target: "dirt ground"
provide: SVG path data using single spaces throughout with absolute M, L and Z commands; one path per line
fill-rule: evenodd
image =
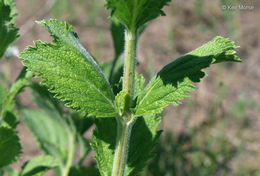
M 239 45 L 238 54 L 242 59 L 244 63 L 238 63 L 215 65 L 206 71 L 209 76 L 197 84 L 198 90 L 192 93 L 192 98 L 186 99 L 182 102 L 184 103 L 177 108 L 171 106 L 166 110 L 161 129 L 172 131 L 175 136 L 190 127 L 198 126 L 206 120 L 207 120 L 212 103 L 219 99 L 223 87 L 226 87 L 227 92 L 221 100 L 221 110 L 215 110 L 216 114 L 224 113 L 223 118 L 227 117 L 232 119 L 227 121 L 224 129 L 219 128 L 217 124 L 210 132 L 212 136 L 219 133 L 219 130 L 224 130 L 227 137 L 236 147 L 245 142 L 245 148 L 242 153 L 232 164 L 231 168 L 242 167 L 260 168 L 260 84 L 260 24 L 258 20 L 260 19 L 260 1 L 246 1 L 255 7 L 253 10 L 223 10 L 226 1 L 216 1 L 206 0 L 201 4 L 196 4 L 194 0 L 173 0 L 165 10 L 167 16 L 159 18 L 151 23 L 140 38 L 138 49 L 138 59 L 140 63 L 138 67 L 138 72 L 144 74 L 147 79 L 152 72 L 157 72 L 166 64 L 178 57 L 200 46 L 214 37 L 214 36 L 219 35 L 230 38 Z M 103 7 L 103 1 L 99 0 L 90 0 L 82 6 L 79 0 L 72 2 L 74 10 L 73 12 L 59 14 L 59 19 L 68 20 L 74 27 L 79 36 L 80 40 L 85 47 L 100 63 L 109 60 L 113 57 L 113 47 L 109 29 L 109 21 L 106 16 L 108 14 Z M 53 17 L 59 10 L 50 8 L 52 4 L 46 0 L 16 0 L 18 13 L 17 25 L 20 30 L 20 38 L 15 42 L 21 52 L 27 45 L 33 45 L 32 40 L 52 41 L 46 31 L 34 23 L 33 21 Z M 25 126 L 21 123 L 18 128 L 19 134 L 23 148 L 23 154 L 20 161 L 13 166 L 19 168 L 27 160 L 40 153 L 35 142 Z M 250 127 L 240 130 L 240 124 L 236 118 L 229 114 L 235 102 L 241 102 L 239 101 L 254 102 L 246 106 L 245 110 L 244 115 L 250 122 Z M 9 63 L 3 63 L 4 67 L 9 65 L 12 70 L 8 72 L 11 79 L 15 79 L 22 67 L 21 62 L 16 58 L 12 58 Z M 31 107 L 31 102 L 29 94 L 25 91 L 19 97 L 26 107 Z M 192 110 L 186 107 L 189 102 L 193 102 Z M 188 122 L 183 117 L 193 116 Z M 92 9 L 95 3 L 95 11 Z

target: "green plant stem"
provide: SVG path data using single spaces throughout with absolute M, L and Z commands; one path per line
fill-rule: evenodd
M 133 125 L 135 121 L 130 112 L 130 108 L 133 100 L 134 92 L 135 81 L 136 61 L 136 51 L 137 41 L 136 30 L 129 30 L 126 32 L 125 51 L 124 74 L 123 85 L 123 90 L 127 91 L 129 96 L 127 98 L 127 106 L 123 117 L 117 117 L 117 138 L 115 154 L 114 159 L 112 172 L 112 176 L 123 176 L 124 174 L 127 162 L 128 154 L 128 148 L 131 134 L 131 130 Z
M 126 90 L 129 94 L 131 101 L 134 95 L 134 86 L 135 80 L 136 62 L 136 49 L 137 41 L 136 30 L 130 30 L 126 32 L 125 50 L 124 73 L 123 86 L 123 90 Z
M 11 88 L 7 96 L 5 97 L 2 109 L 0 113 L 0 123 L 1 125 L 1 121 L 4 117 L 6 112 L 7 112 L 11 105 L 14 98 L 21 90 L 21 89 L 29 84 L 29 80 L 33 77 L 34 73 L 30 71 L 26 72 L 23 78 L 22 75 L 20 79 L 20 75 L 18 78 L 11 87 Z M 20 74 L 21 75 L 23 71 L 23 69 Z
M 114 159 L 112 172 L 112 176 L 123 176 L 126 167 L 128 155 L 128 149 L 131 133 L 132 127 L 135 121 L 133 120 L 128 121 L 130 122 L 126 122 L 120 117 L 118 117 L 117 120 L 117 141 Z

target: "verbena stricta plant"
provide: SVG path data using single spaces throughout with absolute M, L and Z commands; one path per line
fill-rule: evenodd
M 97 162 L 98 172 L 93 172 L 89 169 L 84 170 L 84 175 L 121 176 L 136 176 L 145 166 L 147 161 L 153 156 L 151 152 L 156 144 L 161 132 L 157 128 L 161 120 L 160 115 L 164 108 L 170 104 L 178 105 L 180 100 L 189 96 L 189 92 L 197 89 L 191 83 L 198 82 L 206 75 L 202 70 L 212 64 L 229 61 L 234 62 L 240 62 L 235 50 L 237 46 L 228 39 L 218 36 L 211 41 L 179 58 L 174 60 L 161 69 L 145 86 L 145 78 L 136 72 L 138 38 L 149 21 L 166 14 L 161 9 L 171 1 L 169 0 L 106 0 L 106 6 L 111 12 L 112 27 L 111 27 L 115 50 L 115 57 L 113 62 L 108 65 L 100 66 L 81 44 L 71 25 L 53 19 L 36 22 L 47 30 L 53 39 L 53 43 L 34 41 L 35 47 L 29 47 L 19 54 L 28 73 L 32 73 L 37 77 L 43 79 L 42 84 L 46 85 L 51 93 L 64 102 L 66 106 L 86 114 L 85 118 L 93 118 L 96 128 L 93 132 L 90 142 L 90 146 L 96 153 L 95 158 Z M 67 130 L 62 138 L 66 138 L 67 132 L 74 135 L 62 144 L 71 148 L 66 150 L 63 158 L 58 158 L 53 149 L 48 149 L 48 144 L 39 142 L 47 155 L 30 162 L 27 167 L 34 162 L 49 161 L 42 165 L 48 168 L 60 166 L 61 176 L 66 176 L 73 165 L 75 146 L 75 129 L 67 126 L 70 122 L 65 122 L 62 118 L 54 122 L 48 123 L 63 128 L 61 124 L 65 124 Z M 122 80 L 120 69 L 120 57 L 123 52 L 124 59 Z M 31 131 L 36 131 L 31 121 L 25 120 Z M 34 112 L 35 119 L 40 118 L 44 124 L 44 116 Z M 52 113 L 51 116 L 60 116 L 59 113 Z M 57 161 L 48 155 L 56 157 Z M 43 136 L 40 140 L 47 140 Z M 30 112 L 24 112 L 25 116 Z M 52 119 L 46 117 L 47 121 Z M 57 152 L 64 152 L 57 149 Z M 35 132 L 35 136 L 39 135 Z

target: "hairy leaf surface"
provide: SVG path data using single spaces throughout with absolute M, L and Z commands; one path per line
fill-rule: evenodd
M 135 98 L 136 98 L 141 94 L 144 89 L 145 80 L 143 76 L 138 74 L 137 72 L 136 74 L 135 89 Z
M 23 64 L 28 67 L 28 69 L 39 73 L 38 77 L 46 79 L 42 82 L 50 87 L 52 92 L 56 94 L 56 97 L 66 102 L 67 106 L 75 108 L 88 113 L 89 115 L 93 115 L 99 117 L 107 117 L 116 116 L 117 114 L 113 103 L 114 97 L 112 90 L 109 84 L 97 63 L 83 47 L 79 42 L 77 35 L 69 24 L 64 24 L 56 20 L 50 20 L 48 21 L 44 20 L 38 23 L 46 28 L 54 39 L 54 44 L 46 43 L 39 41 L 35 41 L 35 47 L 29 47 L 18 56 L 23 59 Z
M 60 164 L 54 157 L 47 155 L 40 155 L 42 156 L 38 156 L 26 162 L 23 167 L 21 174 L 23 176 L 32 176 L 41 173 L 43 174 L 44 173 L 48 170 L 52 168 L 58 167 Z
M 233 50 L 238 47 L 231 41 L 222 37 L 216 37 L 211 41 L 199 48 L 175 60 L 169 64 L 164 67 L 150 82 L 142 92 L 138 98 L 136 107 L 135 112 L 135 116 L 139 116 L 151 114 L 160 113 L 163 109 L 170 104 L 178 105 L 180 103 L 178 101 L 190 95 L 187 92 L 195 89 L 195 87 L 190 84 L 193 82 L 199 82 L 206 74 L 201 70 L 208 67 L 212 64 L 227 61 L 235 61 L 240 62 L 241 60 L 234 54 L 237 53 Z
M 15 131 L 12 129 L 5 127 L 0 127 L 0 167 L 10 164 L 16 160 L 19 156 L 21 152 L 21 146 L 19 142 L 19 139 Z
M 165 15 L 163 11 L 161 9 L 171 0 L 106 0 L 107 4 L 106 5 L 110 10 L 111 8 L 111 16 L 114 16 L 119 19 L 119 21 L 125 25 L 128 29 L 132 29 L 132 28 L 136 29 L 136 30 L 147 22 L 161 15 Z
M 0 42 L 0 59 L 4 54 L 4 53 L 9 45 L 18 37 L 18 30 L 15 26 L 16 13 L 14 0 L 0 0 Z

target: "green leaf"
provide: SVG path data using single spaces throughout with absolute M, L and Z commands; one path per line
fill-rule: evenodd
M 77 145 L 79 149 L 79 151 L 80 151 L 78 155 L 79 159 L 78 163 L 81 164 L 83 163 L 86 157 L 90 151 L 91 150 L 89 142 L 85 137 L 80 134 L 78 134 L 77 137 Z
M 0 127 L 0 167 L 10 164 L 16 160 L 19 156 L 21 152 L 21 146 L 19 142 L 19 139 L 15 131 L 12 129 L 5 127 Z
M 101 175 L 102 176 L 111 176 L 113 164 L 115 146 L 116 142 L 117 129 L 116 126 L 117 126 L 115 118 L 102 118 L 98 119 L 95 119 L 95 122 L 96 128 L 93 132 L 90 142 L 90 144 L 92 148 L 96 153 L 95 159 L 96 159 L 99 171 Z
M 127 91 L 122 91 L 118 93 L 115 99 L 115 103 L 118 110 L 120 116 L 122 117 L 124 114 L 126 109 L 129 104 L 130 100 L 130 97 Z
M 135 98 L 136 98 L 141 94 L 144 89 L 145 80 L 143 76 L 139 74 L 136 73 L 135 88 Z
M 152 158 L 151 152 L 161 132 L 156 130 L 160 122 L 160 118 L 155 118 L 156 117 L 153 115 L 142 117 L 138 117 L 132 129 L 132 133 L 130 139 L 129 151 L 126 171 L 125 172 L 125 176 L 134 176 L 138 174 L 142 170 L 146 163 L 148 159 Z M 110 176 L 112 171 L 116 140 L 117 134 L 117 124 L 115 118 L 101 118 L 99 119 L 95 119 L 96 128 L 93 132 L 90 143 L 92 148 L 96 153 L 95 159 L 97 160 L 98 166 L 101 176 Z M 138 96 L 143 89 L 145 80 L 142 76 L 137 74 L 136 77 L 135 94 Z
M 122 58 L 114 58 L 114 60 L 106 62 L 102 64 L 102 69 L 105 75 L 109 80 L 111 85 L 114 86 L 119 82 L 121 77 L 122 77 L 123 73 L 123 66 L 124 62 Z M 115 93 L 117 93 L 116 91 Z
M 153 157 L 152 151 L 157 142 L 162 131 L 157 131 L 157 128 L 160 122 L 161 122 L 161 118 L 157 118 L 154 114 L 149 116 L 139 117 L 136 121 L 134 125 L 132 130 L 132 134 L 130 139 L 130 143 L 128 157 L 127 165 L 125 173 L 125 176 L 136 176 L 146 165 L 147 161 Z
M 14 0 L 0 0 L 0 40 L 0 59 L 4 54 L 4 53 L 9 45 L 18 37 L 18 30 L 15 26 L 16 13 Z
M 75 128 L 76 126 L 77 132 L 78 132 L 83 135 L 93 124 L 94 122 L 94 118 L 92 117 L 87 117 L 86 119 L 86 115 L 83 113 L 78 112 L 74 111 L 73 110 L 70 114 L 71 117 L 73 121 Z
M 60 162 L 65 164 L 68 156 L 69 147 L 71 147 L 70 139 L 72 134 L 72 133 L 70 128 L 64 119 L 58 116 L 53 116 L 51 117 L 44 113 L 33 110 L 24 110 L 22 114 L 22 120 L 29 129 L 32 134 L 36 140 L 39 146 L 44 153 L 53 156 Z
M 84 175 L 91 176 L 100 176 L 98 169 L 93 167 L 87 167 L 79 166 L 75 166 L 77 167 L 72 167 L 70 170 L 69 176 L 86 176 Z
M 0 111 L 1 113 L 3 103 L 5 98 L 6 97 L 8 93 L 2 84 L 0 82 Z
M 0 108 L 2 108 L 0 112 L 0 119 L 4 117 L 7 111 L 13 111 L 13 110 L 15 103 L 14 99 L 16 95 L 20 93 L 23 89 L 23 88 L 29 84 L 29 80 L 32 78 L 33 74 L 33 73 L 29 71 L 27 72 L 25 68 L 24 67 L 15 81 L 12 85 L 9 92 L 8 93 L 3 100 L 2 107 Z
M 101 118 L 99 119 L 95 119 L 95 122 L 96 128 L 93 132 L 90 142 L 91 148 L 96 152 L 96 156 L 94 158 L 96 159 L 101 176 L 111 176 L 113 164 L 114 155 L 116 142 L 117 132 L 117 123 L 115 118 Z M 144 79 L 141 75 L 136 74 L 136 81 L 135 92 L 138 96 L 143 89 L 145 80 Z M 122 95 L 119 94 L 116 99 L 120 99 L 118 96 L 123 97 L 124 97 L 125 94 L 123 90 L 121 93 Z M 133 134 L 131 135 L 142 134 L 138 132 L 139 128 L 135 131 L 136 134 L 131 133 Z M 122 108 L 122 103 L 118 103 L 120 108 L 121 106 Z M 150 120 L 154 120 L 154 118 L 149 118 Z M 136 121 L 137 124 L 140 121 Z M 136 129 L 134 126 L 133 129 Z M 141 120 L 140 122 L 143 124 Z M 144 129 L 148 129 L 146 128 L 144 127 Z M 140 124 L 139 127 L 141 127 Z M 131 148 L 131 143 L 130 146 Z
M 233 50 L 238 47 L 233 42 L 229 40 L 222 37 L 215 37 L 214 39 L 201 47 L 175 60 L 169 64 L 164 67 L 150 82 L 145 88 L 142 92 L 138 98 L 137 103 L 135 110 L 135 116 L 140 116 L 144 115 L 160 113 L 163 109 L 165 107 L 171 104 L 177 105 L 181 103 L 177 102 L 185 97 L 189 97 L 188 91 L 192 91 L 196 88 L 190 84 L 193 82 L 199 82 L 206 74 L 201 70 L 208 67 L 212 64 L 227 61 L 233 61 L 240 62 L 241 60 L 234 54 L 237 53 Z
M 10 8 L 10 15 L 12 18 L 10 22 L 15 23 L 15 22 L 17 15 L 16 5 L 14 0 L 4 0 L 4 2 L 3 0 L 4 4 L 9 6 Z
M 23 176 L 31 176 L 35 175 L 39 173 L 44 173 L 48 170 L 52 168 L 58 167 L 60 164 L 54 157 L 47 155 L 40 155 L 42 156 L 38 156 L 26 162 L 23 167 L 21 174 Z
M 7 111 L 4 116 L 3 119 L 1 126 L 9 127 L 10 128 L 15 129 L 19 123 L 17 120 L 17 118 L 15 114 L 15 112 L 9 111 Z
M 124 47 L 125 43 L 124 38 L 125 31 L 124 31 L 125 29 L 123 25 L 116 19 L 115 18 L 111 20 L 111 22 L 110 29 L 113 41 L 114 48 L 115 58 L 118 58 L 124 51 Z
M 79 42 L 77 34 L 73 32 L 72 26 L 66 23 L 64 24 L 56 20 L 50 20 L 48 21 L 44 20 L 38 23 L 46 28 L 54 39 L 54 44 L 46 43 L 39 41 L 35 41 L 35 47 L 29 47 L 18 56 L 23 59 L 23 64 L 28 67 L 28 69 L 39 73 L 38 77 L 45 79 L 43 83 L 50 87 L 52 92 L 56 94 L 56 97 L 66 102 L 67 107 L 68 106 L 98 117 L 107 117 L 116 116 L 117 114 L 113 103 L 114 97 L 112 90 L 109 84 L 97 63 L 83 47 Z
M 0 168 L 0 176 L 1 174 L 5 175 L 2 173 L 6 172 L 8 176 L 19 176 L 19 172 L 16 170 L 9 168 L 11 167 L 5 166 L 7 167 Z
M 169 0 L 106 0 L 106 4 L 107 8 L 111 9 L 111 16 L 115 17 L 129 29 L 134 29 L 136 30 L 147 22 L 156 18 L 161 15 L 165 15 L 163 11 L 161 9 L 171 1 Z
M 126 171 L 125 172 L 125 176 L 134 176 L 141 171 L 144 167 L 147 161 L 152 157 L 151 152 L 154 146 L 157 142 L 157 140 L 161 132 L 156 130 L 160 122 L 160 118 L 155 118 L 155 116 L 147 116 L 145 117 L 139 117 L 136 121 L 133 127 L 131 136 L 130 141 L 128 158 Z M 100 118 L 95 121 L 96 126 L 96 130 L 94 130 L 91 140 L 91 147 L 96 153 L 95 159 L 96 159 L 101 176 L 111 176 L 111 173 L 113 165 L 114 154 L 115 150 L 116 134 L 116 128 L 117 124 L 115 118 L 106 118 L 102 119 Z
M 63 110 L 59 103 L 48 90 L 46 86 L 41 85 L 37 82 L 32 82 L 30 86 L 30 89 L 33 99 L 37 106 L 47 114 L 52 117 L 53 116 L 61 116 L 63 112 Z

